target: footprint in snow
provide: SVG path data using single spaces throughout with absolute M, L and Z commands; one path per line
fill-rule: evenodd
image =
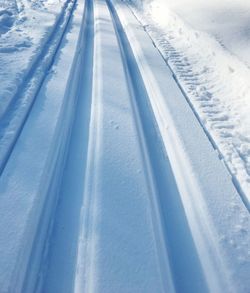
M 7 10 L 0 10 L 0 35 L 5 33 L 10 30 L 15 20 L 14 16 L 13 16 L 12 12 L 11 12 Z
M 20 51 L 26 48 L 27 48 L 31 47 L 32 43 L 31 41 L 27 39 L 28 40 L 24 40 L 16 43 L 17 44 L 12 44 L 8 46 L 5 46 L 1 47 L 0 45 L 0 53 L 9 53 L 17 51 Z

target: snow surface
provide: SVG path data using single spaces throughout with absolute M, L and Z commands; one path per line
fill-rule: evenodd
M 218 1 L 183 0 L 171 1 L 152 0 L 154 1 L 135 2 L 139 11 L 138 16 L 175 74 L 177 80 L 198 117 L 212 143 L 219 152 L 233 177 L 236 186 L 247 206 L 250 207 L 250 160 L 250 77 L 249 60 L 250 56 L 249 49 L 249 25 L 248 20 L 250 12 L 250 5 L 245 1 L 232 1 L 228 0 Z
M 1 97 L 0 114 L 1 123 L 0 132 L 1 141 L 0 148 L 0 173 L 1 173 L 8 159 L 8 155 L 13 147 L 38 92 L 40 86 L 52 64 L 54 56 L 70 17 L 70 13 L 73 7 L 75 2 L 71 1 L 59 2 L 61 1 L 27 1 L 15 2 L 7 1 L 4 7 L 5 11 L 13 11 L 15 7 L 13 26 L 2 34 L 0 38 L 0 76 L 1 80 L 0 93 Z M 11 3 L 17 3 L 17 5 L 11 5 Z
M 135 21 L 127 13 L 121 19 L 131 42 L 130 42 L 143 78 L 160 131 L 167 151 L 180 193 L 181 198 L 201 263 L 211 292 L 236 292 L 248 290 L 250 262 L 249 245 L 249 230 L 250 220 L 249 213 L 238 194 L 232 186 L 231 179 L 224 166 L 218 159 L 217 154 L 207 139 L 191 109 L 172 78 L 172 73 L 160 57 L 158 53 L 145 37 L 145 33 L 138 29 Z M 177 218 L 181 217 L 180 211 L 171 205 L 178 199 L 176 195 L 172 203 L 170 198 L 164 196 L 164 192 L 159 198 L 165 219 L 165 237 L 172 239 L 171 234 L 176 238 L 173 245 L 177 250 L 178 257 L 172 261 L 179 263 L 180 252 L 177 245 L 178 239 L 182 239 L 177 227 L 182 225 L 171 225 Z M 181 282 L 175 282 L 176 290 L 196 292 L 198 289 L 194 287 L 190 289 L 190 283 L 185 284 L 183 278 Z M 192 279 L 192 273 L 197 274 L 197 266 L 192 265 L 193 270 L 184 269 L 190 273 L 188 280 Z M 173 218 L 167 213 L 168 207 L 175 214 Z M 178 274 L 172 267 L 173 275 Z M 174 228 L 172 234 L 166 232 Z M 125 13 L 125 9 L 121 9 L 121 14 Z M 185 268 L 183 262 L 180 267 Z M 225 276 L 229 273 L 229 279 Z M 183 260 L 187 257 L 182 255 Z M 170 257 L 174 254 L 172 250 Z M 189 267 L 191 261 L 187 262 Z M 194 281 L 194 286 L 198 284 Z
M 55 23 L 56 17 L 62 8 L 63 2 L 59 0 L 50 1 L 8 0 L 0 0 L 0 77 L 1 81 L 0 94 L 1 98 L 0 117 L 2 117 L 12 98 L 17 92 L 19 87 L 29 70 L 34 59 L 38 52 L 43 46 L 50 31 Z
M 250 42 L 250 25 L 249 21 L 250 15 L 250 4 L 248 1 L 238 0 L 223 0 L 219 1 L 215 0 L 206 1 L 198 0 L 178 0 L 174 1 L 170 0 L 166 0 L 167 6 L 193 28 L 199 30 L 204 31 L 212 35 L 228 50 L 249 66 L 250 66 L 250 54 L 249 50 Z
M 202 23 L 194 18 L 192 24 L 187 24 L 183 2 L 137 2 L 136 14 L 145 25 L 140 24 L 126 3 L 120 0 L 0 1 L 0 79 L 1 110 L 0 115 L 0 293 L 28 293 L 39 292 L 65 293 L 74 292 L 114 293 L 121 292 L 248 292 L 250 265 L 250 215 L 237 190 L 246 195 L 248 178 L 243 176 L 246 171 L 234 155 L 237 139 L 242 139 L 248 124 L 242 127 L 242 136 L 238 133 L 240 125 L 246 105 L 241 107 L 225 90 L 228 84 L 235 92 L 240 85 L 244 87 L 248 72 L 247 66 L 224 47 L 206 26 L 210 22 L 204 19 L 203 30 L 191 27 Z M 201 1 L 185 3 L 196 4 L 200 10 Z M 167 66 L 156 45 L 171 67 Z M 218 149 L 227 166 L 218 157 Z M 239 110 L 238 116 L 230 109 Z M 234 117 L 239 123 L 232 125 Z M 227 167 L 233 175 L 233 182 Z

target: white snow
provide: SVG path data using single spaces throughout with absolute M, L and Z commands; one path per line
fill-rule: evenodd
M 46 252 L 46 239 L 51 219 L 50 215 L 56 204 L 58 186 L 50 183 L 52 177 L 56 183 L 61 173 L 63 157 L 68 137 L 68 133 L 75 107 L 75 87 L 68 89 L 68 84 L 61 81 L 71 79 L 72 69 L 76 61 L 74 55 L 78 47 L 78 38 L 81 27 L 81 23 L 84 5 L 80 4 L 75 12 L 72 22 L 72 28 L 63 41 L 62 48 L 54 60 L 53 67 L 47 75 L 41 90 L 36 98 L 36 102 L 23 129 L 22 133 L 0 178 L 0 191 L 1 197 L 0 212 L 1 216 L 0 227 L 0 292 L 6 293 L 13 292 L 33 292 L 39 289 L 39 283 L 43 276 L 43 269 L 39 265 Z
M 247 292 L 250 285 L 250 218 L 249 214 L 250 188 L 250 54 L 248 50 L 248 20 L 250 5 L 241 0 L 237 1 L 167 0 L 124 1 L 120 0 L 0 0 L 0 293 L 19 292 L 64 293 L 90 291 L 95 293 L 140 292 Z
M 29 70 L 46 40 L 55 23 L 57 15 L 58 15 L 63 5 L 63 1 L 57 0 L 49 1 L 37 0 L 39 1 L 21 0 L 11 0 L 9 1 L 0 1 L 0 78 L 1 82 L 0 89 L 1 102 L 0 107 L 0 117 L 3 116 L 13 97 L 19 92 L 22 87 L 22 83 L 26 77 L 30 74 Z
M 188 24 L 193 28 L 199 30 L 204 31 L 212 35 L 228 50 L 249 66 L 250 64 L 250 54 L 249 50 L 250 42 L 250 25 L 249 21 L 250 15 L 250 4 L 248 1 L 240 0 L 223 0 L 219 1 L 215 0 L 206 1 L 200 0 L 166 0 L 165 2 L 171 10 L 183 19 Z
M 249 247 L 249 229 L 250 221 L 249 214 L 238 193 L 232 189 L 231 179 L 225 168 L 218 158 L 216 153 L 207 139 L 199 124 L 171 76 L 171 72 L 161 59 L 157 57 L 158 53 L 145 37 L 145 34 L 138 29 L 132 30 L 128 23 L 129 15 L 125 14 L 123 19 L 126 30 L 131 40 L 135 40 L 131 44 L 144 79 L 154 113 L 164 141 L 178 186 L 186 214 L 200 257 L 209 286 L 211 292 L 238 291 L 245 292 L 248 286 L 250 260 Z M 163 210 L 168 222 L 173 223 L 174 219 L 168 218 L 168 207 L 173 211 L 170 200 L 166 199 L 165 206 L 163 198 Z M 227 272 L 229 276 L 229 289 L 225 283 Z M 176 227 L 173 233 L 179 235 Z M 179 292 L 186 291 L 181 287 Z M 175 209 L 175 215 L 180 215 Z M 132 22 L 136 28 L 135 21 Z M 222 285 L 222 289 L 218 289 Z
M 183 0 L 171 1 L 155 0 L 143 2 L 143 12 L 137 12 L 138 16 L 172 69 L 189 102 L 198 116 L 207 134 L 225 162 L 237 187 L 248 207 L 250 198 L 250 77 L 249 60 L 250 56 L 249 49 L 250 40 L 248 32 L 250 28 L 248 21 L 250 14 L 250 4 L 245 1 L 232 1 L 228 0 L 218 1 Z M 141 4 L 137 5 L 140 10 Z

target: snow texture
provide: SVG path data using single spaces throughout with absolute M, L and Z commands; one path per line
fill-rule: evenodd
M 250 236 L 248 160 L 250 156 L 248 130 L 248 73 L 245 45 L 236 48 L 225 33 L 227 27 L 212 26 L 207 6 L 204 13 L 207 17 L 197 18 L 182 4 L 186 1 L 158 1 L 134 2 L 133 13 L 126 2 L 118 0 L 74 0 L 0 1 L 0 198 L 0 293 L 44 292 L 48 293 L 91 292 L 95 293 L 140 292 L 229 292 L 246 293 L 250 285 Z M 203 12 L 201 2 L 188 0 L 189 6 Z M 241 59 L 239 55 L 242 50 L 246 55 Z
M 173 1 L 166 1 L 156 0 L 143 2 L 137 5 L 142 13 L 137 13 L 139 17 L 158 48 L 171 68 L 188 101 L 195 112 L 209 138 L 230 171 L 236 186 L 248 208 L 250 207 L 250 109 L 250 98 L 249 39 L 248 35 L 249 27 L 248 19 L 250 12 L 250 5 L 245 1 L 232 1 L 228 0 L 218 1 L 181 0 Z

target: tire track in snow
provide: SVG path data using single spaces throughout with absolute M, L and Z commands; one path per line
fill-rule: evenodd
M 60 14 L 53 28 L 41 50 L 37 55 L 23 81 L 18 88 L 16 93 L 10 101 L 0 119 L 0 175 L 1 175 L 18 138 L 22 130 L 27 119 L 41 87 L 49 71 L 53 65 L 54 59 L 60 47 L 62 40 L 66 33 L 73 12 L 77 2 L 77 0 L 67 0 L 64 5 Z
M 149 25 L 143 25 L 144 21 L 139 18 L 136 12 L 133 14 L 143 26 L 145 31 L 149 36 L 168 66 L 172 72 L 175 80 L 210 142 L 227 169 L 232 178 L 232 181 L 248 211 L 250 211 L 249 194 L 249 178 L 250 174 L 249 167 L 249 160 L 246 154 L 249 154 L 249 139 L 246 135 L 237 134 L 237 125 L 240 120 L 237 112 L 233 111 L 229 114 L 228 106 L 220 100 L 220 95 L 224 93 L 222 91 L 218 73 L 212 72 L 210 67 L 205 66 L 197 70 L 196 65 L 198 62 L 195 56 L 187 58 L 183 51 L 177 49 L 172 45 L 171 36 L 162 31 L 159 37 L 157 30 Z M 231 97 L 236 94 L 228 92 L 227 95 Z
M 240 180 L 237 175 L 237 171 L 234 166 L 237 160 L 238 162 L 237 166 L 242 170 L 244 176 L 249 176 L 248 163 L 239 151 L 240 148 L 233 141 L 231 132 L 235 127 L 230 121 L 227 110 L 224 107 L 211 93 L 210 84 L 203 78 L 203 72 L 192 74 L 193 70 L 191 64 L 188 59 L 178 52 L 167 40 L 164 44 L 168 52 L 168 58 L 159 50 L 173 74 L 175 80 L 189 105 L 213 147 L 218 153 L 219 157 L 223 162 L 228 171 L 232 177 L 232 181 L 248 211 L 250 211 L 250 205 L 247 193 L 247 187 L 241 184 Z M 242 143 L 250 143 L 243 136 L 238 140 L 242 140 Z M 201 112 L 207 116 L 206 122 L 202 117 Z M 211 129 L 217 132 L 216 135 L 211 133 Z M 189 96 L 190 94 L 195 97 L 193 101 Z M 218 88 L 218 85 L 214 83 L 214 88 Z M 217 139 L 220 139 L 219 144 L 217 143 Z

